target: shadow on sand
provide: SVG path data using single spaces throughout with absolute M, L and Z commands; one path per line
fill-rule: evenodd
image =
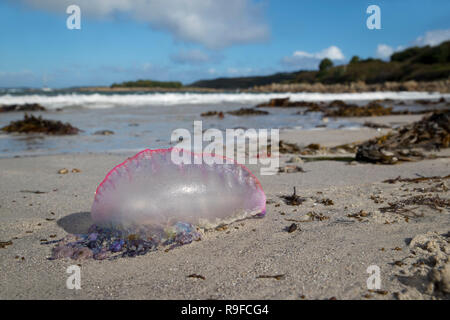
M 88 229 L 93 223 L 92 218 L 91 220 L 90 212 L 77 212 L 79 213 L 74 213 L 57 220 L 57 225 L 64 229 L 67 233 L 76 234 L 84 234 L 88 233 Z

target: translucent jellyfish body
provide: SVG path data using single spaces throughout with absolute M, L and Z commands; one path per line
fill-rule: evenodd
M 223 157 L 206 154 L 195 154 L 179 149 L 171 149 L 145 150 L 112 169 L 97 189 L 91 212 L 92 219 L 96 225 L 110 227 L 122 230 L 134 230 L 139 227 L 154 228 L 168 228 L 180 222 L 186 223 L 205 228 L 212 228 L 219 225 L 254 216 L 261 216 L 265 215 L 266 198 L 258 179 L 244 166 Z M 189 156 L 190 163 L 179 163 L 172 158 L 172 152 Z
M 62 239 L 41 244 L 58 244 L 53 248 L 51 259 L 68 258 L 77 259 L 113 259 L 121 257 L 136 257 L 158 249 L 161 246 L 169 246 L 169 249 L 201 239 L 201 233 L 198 228 L 212 228 L 219 225 L 254 216 L 261 216 L 265 215 L 266 197 L 257 178 L 245 167 L 222 157 L 203 154 L 194 154 L 189 152 L 171 148 L 172 149 L 145 150 L 115 167 L 107 175 L 97 189 L 91 213 L 94 223 L 86 234 L 69 235 Z M 172 152 L 185 152 L 192 164 L 180 164 L 176 161 L 172 161 Z

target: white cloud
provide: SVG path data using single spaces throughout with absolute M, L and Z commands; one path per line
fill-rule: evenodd
M 416 39 L 414 43 L 417 45 L 422 46 L 427 45 L 434 46 L 440 44 L 440 43 L 445 41 L 450 40 L 450 29 L 445 29 L 447 30 L 434 30 L 426 32 L 424 36 L 420 36 Z
M 330 46 L 330 47 L 316 53 L 310 53 L 302 51 L 296 51 L 293 53 L 293 57 L 300 58 L 310 58 L 321 59 L 328 58 L 332 60 L 342 60 L 345 58 L 342 52 L 338 47 L 334 46 Z
M 255 3 L 249 0 L 125 0 L 77 0 L 76 4 L 80 6 L 82 16 L 89 16 L 97 18 L 113 17 L 116 13 L 123 13 L 138 21 L 149 23 L 151 27 L 171 33 L 178 40 L 193 43 L 198 43 L 210 48 L 218 49 L 237 44 L 242 44 L 267 40 L 269 36 L 269 29 L 263 18 L 263 7 L 261 3 Z M 66 7 L 73 4 L 74 0 L 20 0 L 36 8 L 65 14 Z
M 317 67 L 322 59 L 327 58 L 337 61 L 341 61 L 345 59 L 345 57 L 341 50 L 336 46 L 334 45 L 315 53 L 311 53 L 303 51 L 295 51 L 291 56 L 285 57 L 282 59 L 281 63 L 287 67 L 296 68 L 313 69 Z
M 393 48 L 392 47 L 385 44 L 380 44 L 377 46 L 376 55 L 377 57 L 383 59 L 389 59 L 391 55 L 395 52 Z

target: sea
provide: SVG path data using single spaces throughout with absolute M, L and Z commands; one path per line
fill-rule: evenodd
M 414 100 L 436 100 L 442 97 L 450 101 L 450 94 L 419 92 L 378 92 L 356 93 L 251 93 L 235 92 L 213 93 L 185 92 L 91 92 L 48 90 L 0 89 L 0 105 L 37 103 L 48 109 L 44 112 L 32 112 L 33 115 L 69 123 L 82 130 L 78 135 L 68 136 L 56 136 L 13 134 L 0 133 L 0 157 L 29 156 L 40 155 L 74 153 L 129 153 L 149 148 L 163 148 L 173 146 L 171 139 L 172 133 L 178 129 L 193 130 L 194 121 L 202 121 L 203 130 L 214 128 L 221 130 L 242 128 L 247 129 L 314 130 L 344 129 L 349 130 L 362 126 L 350 118 L 323 119 L 322 114 L 315 112 L 297 114 L 303 108 L 260 108 L 270 113 L 269 115 L 237 116 L 226 114 L 224 118 L 214 117 L 202 117 L 201 113 L 209 111 L 220 111 L 224 112 L 251 107 L 274 98 L 289 98 L 293 101 L 323 101 L 342 100 L 362 105 L 373 100 L 391 99 L 402 103 L 393 106 L 397 109 L 411 108 L 416 109 L 425 107 Z M 11 122 L 23 118 L 23 112 L 0 113 L 0 129 Z M 95 133 L 104 130 L 114 131 L 112 135 L 100 135 Z

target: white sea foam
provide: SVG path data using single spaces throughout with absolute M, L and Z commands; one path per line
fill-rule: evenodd
M 283 98 L 288 97 L 292 100 L 315 101 L 348 100 L 366 100 L 387 99 L 404 100 L 427 99 L 450 98 L 450 94 L 431 93 L 423 92 L 368 92 L 364 93 L 208 93 L 204 94 L 200 93 L 156 93 L 134 94 L 102 94 L 98 93 L 90 94 L 81 94 L 77 93 L 69 94 L 47 95 L 43 94 L 27 95 L 0 95 L 0 104 L 13 104 L 38 103 L 50 109 L 62 108 L 75 106 L 94 109 L 109 108 L 119 106 L 137 107 L 142 106 L 162 106 L 185 105 L 207 105 L 230 104 L 246 104 L 250 106 L 267 101 L 273 98 Z

